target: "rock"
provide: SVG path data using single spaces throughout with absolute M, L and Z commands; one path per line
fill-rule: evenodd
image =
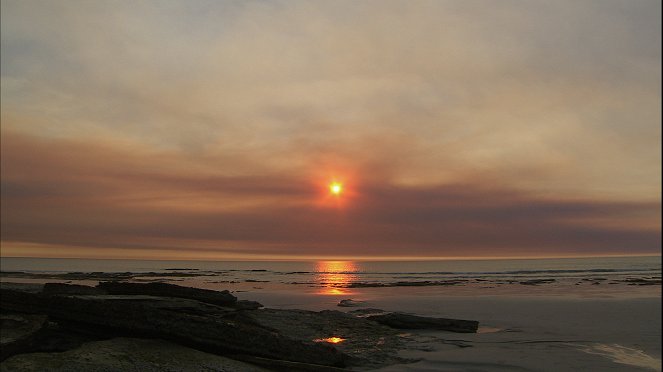
M 397 352 L 402 346 L 402 340 L 399 336 L 400 332 L 380 324 L 339 311 L 333 311 L 327 310 L 318 312 L 302 310 L 261 309 L 261 310 L 243 312 L 240 316 L 249 318 L 251 322 L 270 329 L 281 334 L 286 337 L 304 342 L 317 341 L 318 344 L 327 344 L 332 345 L 341 352 L 352 357 L 347 362 L 349 366 L 366 368 L 379 368 L 386 365 L 396 363 L 403 363 L 409 361 L 397 356 Z M 333 337 L 337 337 L 343 340 L 329 339 Z M 329 341 L 341 341 L 336 344 Z
M 531 279 L 533 280 L 520 281 L 519 283 L 522 285 L 533 285 L 546 284 L 556 282 L 556 280 L 554 279 Z
M 628 284 L 626 285 L 661 285 L 661 279 L 656 279 L 636 278 L 628 278 L 622 281 Z
M 16 354 L 31 351 L 35 348 L 35 344 L 39 336 L 39 333 L 47 326 L 47 315 L 13 314 L 0 314 L 1 327 L 0 340 L 0 360 L 4 360 L 8 357 Z
M 19 291 L 24 292 L 35 293 L 39 293 L 43 291 L 44 284 L 32 283 L 20 283 L 4 282 L 0 282 L 0 289 L 7 289 Z
M 388 284 L 382 283 L 377 283 L 359 282 L 355 282 L 348 284 L 347 288 L 359 288 L 378 287 L 384 287 L 388 286 Z
M 347 372 L 348 370 L 344 368 L 341 368 L 296 362 L 279 360 L 243 355 L 233 355 L 232 358 L 236 360 L 247 362 L 254 365 L 263 366 L 267 368 L 271 371 L 288 372 Z
M 45 283 L 41 293 L 52 295 L 68 294 L 77 295 L 86 295 L 103 294 L 107 294 L 107 292 L 101 289 L 94 287 L 81 285 L 58 283 Z
M 362 306 L 364 302 L 362 301 L 357 301 L 350 299 L 342 299 L 337 305 L 337 306 L 344 307 L 357 307 Z
M 466 284 L 468 280 L 444 280 L 440 281 L 403 281 L 387 283 L 356 282 L 347 285 L 348 288 L 357 288 L 378 287 L 382 287 L 423 286 L 448 286 L 462 284 Z
M 34 294 L 2 289 L 0 309 L 33 313 L 46 313 L 52 318 L 76 323 L 101 332 L 107 329 L 115 333 L 153 337 L 169 340 L 218 354 L 246 354 L 260 357 L 334 366 L 345 366 L 348 357 L 331 346 L 296 340 L 254 323 L 244 321 L 239 312 L 226 308 L 191 300 L 148 296 L 90 295 L 52 295 Z
M 190 299 L 206 303 L 223 306 L 232 305 L 238 299 L 227 291 L 217 291 L 180 286 L 166 283 L 139 283 L 117 282 L 101 282 L 96 287 L 110 294 L 127 295 L 146 295 L 172 297 Z
M 358 309 L 349 311 L 346 313 L 359 317 L 364 317 L 372 315 L 384 314 L 388 312 L 381 309 L 371 308 L 361 308 L 363 309 Z
M 232 306 L 234 309 L 241 310 L 254 310 L 263 307 L 263 305 L 258 302 L 254 301 L 246 300 L 239 300 Z
M 400 313 L 388 313 L 388 314 L 368 316 L 366 319 L 386 325 L 393 328 L 402 329 L 432 329 L 463 333 L 476 333 L 479 322 L 475 321 L 441 318 L 425 317 Z
M 269 371 L 260 367 L 224 357 L 203 352 L 161 340 L 152 340 L 129 338 L 115 338 L 110 340 L 89 342 L 76 349 L 60 353 L 38 353 L 17 355 L 6 360 L 0 365 L 3 371 L 48 371 L 53 372 L 90 371 L 106 372 L 116 371 L 139 372 L 184 371 L 223 371 L 232 372 L 237 371 L 256 372 Z

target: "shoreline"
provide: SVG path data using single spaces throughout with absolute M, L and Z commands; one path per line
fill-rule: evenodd
M 111 262 L 89 266 L 90 262 L 69 262 L 66 266 L 50 267 L 41 261 L 29 270 L 15 265 L 3 265 L 0 275 L 0 287 L 7 288 L 10 282 L 26 283 L 22 287 L 40 288 L 44 282 L 93 286 L 109 281 L 142 285 L 173 285 L 205 291 L 227 291 L 246 307 L 259 302 L 265 309 L 247 311 L 273 328 L 295 336 L 302 342 L 337 338 L 345 340 L 334 347 L 349 355 L 369 355 L 363 345 L 373 345 L 381 359 L 362 366 L 349 364 L 346 370 L 405 371 L 442 371 L 475 370 L 491 372 L 502 371 L 564 371 L 587 370 L 616 371 L 660 371 L 661 351 L 661 277 L 660 262 L 650 259 L 631 260 L 502 262 L 453 264 L 433 263 L 374 264 L 343 262 L 294 263 L 290 262 L 224 264 L 206 263 L 198 265 L 168 262 L 147 265 L 143 262 L 131 262 L 121 266 Z M 474 320 L 479 322 L 477 332 L 460 334 L 430 329 L 405 329 L 392 333 L 364 322 L 374 309 L 388 313 L 402 313 L 434 319 Z M 146 350 L 168 349 L 179 355 L 191 353 L 191 358 L 204 363 L 212 358 L 184 348 L 197 347 L 171 338 L 161 347 L 131 338 L 92 341 L 98 343 L 64 352 L 74 361 L 79 353 L 105 350 L 139 360 L 159 360 L 158 353 L 130 354 L 142 344 Z M 151 307 L 167 306 L 206 313 L 210 308 L 190 303 L 148 299 Z M 323 323 L 329 333 L 318 334 L 310 330 Z M 378 346 L 380 332 L 384 332 L 388 346 Z M 224 309 L 244 323 L 248 318 Z M 254 360 L 263 369 L 279 370 Z M 130 300 L 110 297 L 96 301 Z M 181 357 L 168 363 L 181 363 Z M 133 315 L 143 317 L 141 310 Z M 293 370 L 291 365 L 280 370 Z
M 649 296 L 596 298 L 596 297 L 524 295 L 514 296 L 503 294 L 475 296 L 446 295 L 435 290 L 441 287 L 393 287 L 389 288 L 361 288 L 352 295 L 342 294 L 321 295 L 316 292 L 272 290 L 267 289 L 233 293 L 240 300 L 257 301 L 276 311 L 309 311 L 326 313 L 330 310 L 348 314 L 357 309 L 376 308 L 434 318 L 473 319 L 480 321 L 478 332 L 474 334 L 459 334 L 430 330 L 406 330 L 401 333 L 403 346 L 393 351 L 392 358 L 400 358 L 409 362 L 386 365 L 377 368 L 352 370 L 371 370 L 388 372 L 407 371 L 475 369 L 485 371 L 523 370 L 536 371 L 562 371 L 585 370 L 620 371 L 626 369 L 638 371 L 660 371 L 661 353 L 661 292 L 651 291 Z M 352 299 L 357 306 L 339 307 L 339 300 Z

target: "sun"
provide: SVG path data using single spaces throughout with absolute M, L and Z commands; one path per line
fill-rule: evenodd
M 343 189 L 343 187 L 341 183 L 337 182 L 332 182 L 329 186 L 330 193 L 334 195 L 339 195 L 342 193 Z

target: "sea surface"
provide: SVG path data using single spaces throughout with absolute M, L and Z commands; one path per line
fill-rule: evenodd
M 546 371 L 661 371 L 661 257 L 602 257 L 589 258 L 496 260 L 394 261 L 374 262 L 362 261 L 162 261 L 65 259 L 1 258 L 1 284 L 60 282 L 90 285 L 109 280 L 126 280 L 134 282 L 161 282 L 217 290 L 229 290 L 240 299 L 259 301 L 267 308 L 350 311 L 357 307 L 339 307 L 348 298 L 357 306 L 436 317 L 477 320 L 481 323 L 477 334 L 449 334 L 442 331 L 413 331 L 401 335 L 408 341 L 399 355 L 419 362 L 386 367 L 380 371 L 448 371 L 455 370 L 510 371 L 517 370 Z
M 182 285 L 214 289 L 227 289 L 240 292 L 267 290 L 305 291 L 323 294 L 349 294 L 359 288 L 434 287 L 448 294 L 522 293 L 530 294 L 579 293 L 589 294 L 601 292 L 641 293 L 635 287 L 654 287 L 660 294 L 661 272 L 661 257 L 612 257 L 541 259 L 443 260 L 417 261 L 184 261 L 12 258 L 1 258 L 2 281 L 82 281 L 121 280 L 178 282 Z

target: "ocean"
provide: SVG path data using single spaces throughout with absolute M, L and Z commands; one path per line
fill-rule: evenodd
M 178 283 L 182 285 L 213 289 L 228 289 L 239 292 L 281 291 L 312 292 L 327 294 L 350 294 L 352 289 L 408 287 L 429 287 L 444 288 L 446 294 L 484 294 L 489 288 L 491 293 L 527 293 L 538 292 L 533 287 L 546 287 L 545 293 L 564 293 L 571 288 L 574 292 L 591 285 L 593 293 L 600 287 L 604 293 L 608 285 L 613 292 L 631 292 L 635 286 L 654 286 L 660 289 L 661 273 L 661 257 L 596 257 L 588 258 L 405 261 L 184 261 L 18 258 L 1 258 L 2 281 L 93 281 L 108 280 L 161 281 Z
M 258 301 L 267 308 L 284 309 L 353 311 L 357 307 L 435 317 L 475 320 L 479 322 L 478 333 L 458 335 L 437 331 L 408 331 L 401 334 L 405 343 L 398 355 L 418 362 L 385 367 L 379 371 L 482 370 L 489 371 L 523 370 L 548 371 L 600 370 L 605 371 L 642 370 L 660 370 L 661 257 L 603 257 L 589 258 L 497 260 L 393 261 L 378 262 L 362 261 L 164 261 L 4 258 L 0 262 L 2 284 L 59 282 L 90 285 L 109 280 L 126 280 L 134 282 L 163 282 L 185 286 L 217 290 L 228 290 L 241 300 Z M 351 300 L 355 307 L 341 307 L 345 300 Z M 342 332 L 333 336 L 348 336 Z

